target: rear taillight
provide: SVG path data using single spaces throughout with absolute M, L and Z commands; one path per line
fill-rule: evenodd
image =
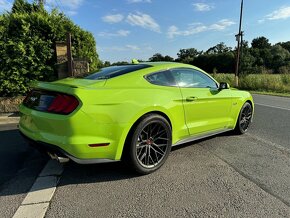
M 57 94 L 56 96 L 50 105 L 47 109 L 48 112 L 63 114 L 68 114 L 72 112 L 78 107 L 79 103 L 77 99 L 74 96 L 62 94 Z
M 38 111 L 54 113 L 61 114 L 69 114 L 75 110 L 78 107 L 79 103 L 78 99 L 74 96 L 62 93 L 58 93 L 50 91 L 40 90 L 32 90 L 27 96 L 23 102 L 23 103 L 26 107 L 31 108 Z

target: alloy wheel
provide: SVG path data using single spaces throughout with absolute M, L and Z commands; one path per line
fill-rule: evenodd
M 243 109 L 241 112 L 240 121 L 240 128 L 245 132 L 246 132 L 251 122 L 252 116 L 252 108 L 250 104 L 247 104 Z
M 147 169 L 153 168 L 159 164 L 164 158 L 168 152 L 167 151 L 167 150 L 170 146 L 170 134 L 171 134 L 163 123 L 159 122 L 151 122 L 146 125 L 140 132 L 137 139 L 136 146 L 136 156 L 139 163 L 141 165 L 145 168 L 149 168 Z

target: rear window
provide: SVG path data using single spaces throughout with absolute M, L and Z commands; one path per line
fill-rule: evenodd
M 98 71 L 93 73 L 86 77 L 84 78 L 86 79 L 97 80 L 108 79 L 122 75 L 150 67 L 152 66 L 145 64 L 139 64 L 137 65 L 130 65 L 114 66 L 103 68 Z

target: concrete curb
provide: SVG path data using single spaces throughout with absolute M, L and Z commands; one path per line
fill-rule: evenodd
M 4 113 L 6 114 L 0 114 L 0 125 L 7 124 L 15 124 L 19 123 L 20 118 L 18 114 L 12 113 L 6 113 L 8 114 Z

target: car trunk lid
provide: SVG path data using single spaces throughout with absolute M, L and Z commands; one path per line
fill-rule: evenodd
M 79 105 L 81 105 L 81 100 L 78 95 L 78 91 L 82 90 L 95 89 L 102 87 L 105 85 L 106 80 L 100 80 L 96 81 L 92 80 L 67 78 L 53 82 L 40 82 L 35 85 L 33 90 L 29 93 L 23 102 L 23 105 L 34 110 L 51 113 L 62 114 L 66 115 L 71 113 L 78 108 Z

